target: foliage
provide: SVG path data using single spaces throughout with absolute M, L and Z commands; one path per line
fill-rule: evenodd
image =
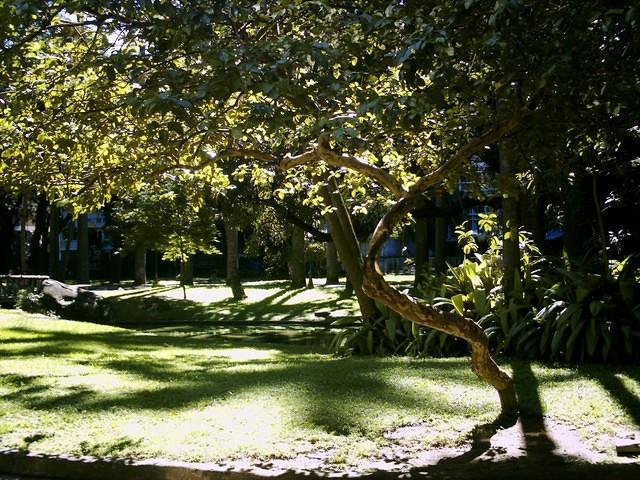
M 482 326 L 495 353 L 550 360 L 575 361 L 620 361 L 640 358 L 640 294 L 637 259 L 634 255 L 614 264 L 606 273 L 593 271 L 586 264 L 567 269 L 559 260 L 543 256 L 524 231 L 520 233 L 521 264 L 512 295 L 507 298 L 502 291 L 503 276 L 500 238 L 497 234 L 497 215 L 481 213 L 479 223 L 486 240 L 486 250 L 480 254 L 476 233 L 461 225 L 456 231 L 466 259 L 459 265 L 450 267 L 445 275 L 426 275 L 418 290 L 419 299 L 438 308 L 470 318 Z M 338 353 L 398 354 L 420 356 L 468 355 L 468 345 L 459 339 L 433 329 L 423 328 L 404 319 L 394 311 L 379 305 L 381 316 L 371 323 L 355 328 L 347 328 L 336 335 L 331 346 Z
M 51 310 L 45 307 L 42 303 L 42 295 L 25 289 L 17 290 L 15 307 L 26 312 L 49 314 Z
M 3 4 L 0 27 L 3 37 L 0 71 L 2 119 L 0 123 L 0 182 L 16 189 L 25 185 L 44 188 L 52 198 L 65 198 L 77 211 L 138 189 L 145 180 L 174 170 L 221 188 L 230 187 L 229 175 L 250 176 L 252 185 L 268 190 L 275 186 L 277 160 L 314 148 L 318 137 L 328 138 L 335 153 L 349 153 L 363 164 L 379 168 L 405 187 L 445 162 L 471 138 L 500 123 L 525 104 L 529 109 L 526 127 L 515 133 L 532 155 L 526 159 L 537 170 L 553 170 L 559 179 L 586 168 L 601 173 L 630 129 L 637 128 L 639 66 L 637 8 L 634 1 L 617 8 L 598 0 L 568 0 L 560 2 L 490 0 L 360 1 L 341 3 L 273 0 L 268 2 L 236 1 L 172 3 L 125 0 L 120 2 L 73 1 L 63 4 L 44 0 Z M 349 193 L 351 211 L 364 215 L 389 201 L 379 184 L 365 174 L 341 171 L 340 186 Z M 520 294 L 510 298 L 495 324 L 495 344 L 505 344 L 519 313 L 539 291 L 525 265 Z M 296 186 L 297 174 L 317 186 L 331 169 L 319 161 L 290 171 L 274 191 L 277 198 L 308 191 L 307 203 L 325 209 L 317 200 L 317 189 Z M 460 287 L 443 306 L 463 312 L 476 302 L 484 313 L 482 294 L 476 299 Z M 450 190 L 468 163 L 448 171 L 440 183 Z M 485 301 L 500 300 L 500 292 L 484 291 Z M 478 267 L 468 266 L 461 273 L 475 279 Z M 494 258 L 487 258 L 485 267 L 490 275 Z M 474 243 L 463 246 L 472 254 Z
M 568 361 L 585 360 L 617 361 L 640 358 L 640 290 L 636 275 L 634 257 L 628 257 L 613 269 L 604 273 L 585 270 L 569 270 L 559 267 L 555 268 L 555 283 L 545 290 L 542 306 L 522 330 L 516 333 L 514 328 L 513 337 L 520 337 L 518 348 L 531 357 L 563 358 Z
M 142 247 L 163 252 L 166 260 L 186 261 L 189 256 L 197 252 L 210 253 L 220 253 L 215 245 L 216 233 L 215 223 L 218 213 L 213 204 L 213 198 L 204 196 L 200 191 L 197 195 L 191 194 L 197 188 L 181 179 L 168 177 L 152 185 L 146 185 L 140 191 L 126 199 L 114 204 L 114 219 L 123 236 L 124 249 L 131 250 Z
M 487 250 L 463 261 L 460 265 L 450 267 L 447 275 L 435 282 L 424 282 L 421 291 L 423 298 L 437 306 L 474 319 L 485 331 L 496 353 L 521 355 L 531 358 L 572 361 L 615 361 L 640 357 L 640 290 L 638 286 L 636 257 L 629 257 L 605 273 L 589 271 L 584 265 L 570 270 L 559 265 L 560 261 L 542 256 L 525 234 L 520 234 L 521 266 L 512 296 L 506 298 L 502 291 L 502 279 L 500 241 L 492 231 L 493 226 L 484 215 L 479 224 L 489 234 Z M 464 352 L 466 346 L 443 334 L 428 330 L 428 336 L 441 336 L 437 349 L 433 343 L 423 343 L 418 351 L 422 354 L 442 354 L 443 350 L 447 353 Z M 476 251 L 478 247 L 472 234 L 463 228 L 458 228 L 459 238 L 467 254 Z

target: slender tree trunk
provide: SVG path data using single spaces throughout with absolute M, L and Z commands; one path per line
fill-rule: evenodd
M 153 257 L 154 265 L 153 264 L 154 270 L 154 279 L 155 283 L 159 283 L 159 262 L 160 252 L 154 251 Z
M 342 298 L 348 298 L 353 296 L 354 294 L 354 290 L 353 285 L 349 279 L 348 274 L 346 278 L 345 286 L 340 296 Z
M 0 190 L 0 274 L 10 273 L 13 266 L 12 249 L 14 230 L 16 223 L 16 212 L 19 211 L 13 197 Z
M 596 174 L 592 174 L 592 194 L 596 215 L 602 251 L 602 259 L 605 276 L 609 276 L 609 262 L 607 250 L 608 244 L 605 226 L 599 199 L 598 197 L 597 182 Z
M 233 297 L 236 300 L 247 298 L 240 279 L 239 264 L 238 229 L 232 222 L 225 218 L 224 222 L 226 245 L 226 260 L 227 272 L 226 279 L 227 285 L 231 288 Z
M 545 235 L 544 220 L 544 207 L 539 194 L 535 194 L 526 190 L 522 190 L 519 196 L 519 214 L 520 224 L 524 227 L 527 232 L 531 233 L 535 244 L 541 249 L 544 244 Z
M 78 238 L 77 242 L 78 246 L 77 267 L 77 278 L 79 283 L 84 284 L 88 284 L 90 280 L 89 238 L 88 231 L 88 218 L 87 214 L 82 214 L 78 216 Z
M 513 179 L 513 157 L 514 147 L 511 140 L 507 139 L 503 139 L 499 146 L 500 164 L 500 174 L 506 179 L 507 189 L 501 192 L 502 198 L 503 231 L 505 232 L 503 240 L 503 292 L 508 296 L 512 293 L 515 283 L 516 276 L 520 274 L 519 226 L 518 213 L 518 188 L 514 181 L 508 181 Z
M 71 243 L 73 239 L 74 227 L 74 222 L 72 221 L 70 216 L 67 216 L 67 224 L 63 230 L 66 229 L 66 238 L 65 247 L 63 253 L 62 269 L 61 274 L 62 281 L 66 281 L 67 276 L 69 273 L 69 266 L 71 254 Z
M 190 256 L 186 256 L 186 261 L 181 262 L 181 279 L 183 279 L 183 285 L 193 286 L 194 279 L 193 278 L 193 262 L 194 260 L 192 255 L 188 255 Z
M 436 216 L 434 223 L 435 262 L 435 271 L 438 273 L 442 273 L 446 271 L 446 248 L 447 226 L 447 218 L 440 216 Z M 444 195 L 440 192 L 436 197 L 436 207 L 440 208 L 444 207 Z
M 292 230 L 291 245 L 288 262 L 291 284 L 293 288 L 305 288 L 306 279 L 305 258 L 305 234 L 304 230 L 297 226 L 294 226 Z
M 114 283 L 118 283 L 121 281 L 122 273 L 122 265 L 123 259 L 121 254 L 114 252 L 110 252 L 110 275 L 111 279 Z
M 415 270 L 414 287 L 418 287 L 420 283 L 424 280 L 424 276 L 428 273 L 428 219 L 425 217 L 417 217 L 415 225 Z
M 29 217 L 30 198 L 31 198 L 30 192 L 24 190 L 22 197 L 22 201 L 20 217 L 20 233 L 19 244 L 20 266 L 21 275 L 27 274 L 27 267 L 28 263 L 27 252 L 27 224 Z
M 334 182 L 330 181 L 329 188 L 323 187 L 320 192 L 327 204 L 334 206 L 333 210 L 325 215 L 332 238 L 358 301 L 363 320 L 367 322 L 372 320 L 376 317 L 378 312 L 373 299 L 366 295 L 362 287 L 363 277 L 363 265 L 357 238 L 349 219 L 348 213 Z
M 62 280 L 60 259 L 59 254 L 60 245 L 59 241 L 60 227 L 60 208 L 52 204 L 50 206 L 49 237 L 49 276 L 54 279 Z
M 339 284 L 339 268 L 337 251 L 334 242 L 326 242 L 326 270 L 327 274 L 326 281 L 326 285 L 335 285 Z
M 48 240 L 47 232 L 49 227 L 47 214 L 48 204 L 46 197 L 43 193 L 39 198 L 35 216 L 35 226 L 30 245 L 30 269 L 33 273 L 42 274 L 47 272 L 47 256 Z
M 579 263 L 589 251 L 593 238 L 591 210 L 587 210 L 587 205 L 593 201 L 592 190 L 588 184 L 588 178 L 581 171 L 573 172 L 571 181 L 565 185 L 562 195 L 564 201 L 563 210 L 563 246 L 564 254 L 571 264 Z
M 137 245 L 134 251 L 134 285 L 142 285 L 147 282 L 146 273 L 146 250 L 144 246 Z

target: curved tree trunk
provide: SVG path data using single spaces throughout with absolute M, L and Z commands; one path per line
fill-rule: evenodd
M 463 339 L 469 343 L 472 351 L 471 368 L 478 376 L 493 386 L 498 392 L 503 414 L 510 415 L 517 413 L 517 402 L 514 385 L 510 376 L 497 365 L 490 354 L 488 338 L 480 326 L 472 320 L 453 313 L 441 312 L 431 306 L 420 303 L 415 299 L 391 286 L 385 280 L 379 266 L 379 260 L 384 243 L 394 228 L 408 212 L 412 210 L 419 199 L 417 195 L 409 195 L 397 202 L 379 222 L 370 242 L 370 250 L 365 262 L 363 290 L 371 297 L 380 301 L 412 322 L 439 330 Z
M 236 300 L 247 298 L 240 280 L 239 265 L 238 228 L 231 222 L 225 218 L 224 223 L 226 246 L 226 267 L 227 265 L 226 279 L 227 285 L 231 288 L 233 297 Z
M 354 283 L 356 294 L 361 291 L 364 299 L 372 303 L 375 315 L 375 299 L 412 321 L 464 339 L 470 344 L 472 351 L 472 370 L 496 389 L 499 394 L 503 415 L 511 415 L 517 413 L 517 401 L 512 378 L 496 364 L 490 354 L 488 338 L 480 326 L 472 320 L 452 313 L 443 313 L 431 306 L 420 303 L 415 299 L 391 286 L 385 280 L 380 268 L 379 261 L 384 244 L 393 230 L 406 215 L 418 206 L 422 195 L 449 177 L 474 154 L 488 145 L 496 143 L 514 130 L 531 111 L 527 105 L 511 113 L 493 128 L 469 141 L 439 167 L 419 179 L 407 189 L 400 181 L 384 170 L 355 158 L 331 150 L 329 135 L 323 134 L 319 137 L 317 147 L 314 152 L 307 152 L 296 157 L 287 157 L 279 164 L 283 170 L 319 159 L 332 166 L 349 168 L 377 181 L 396 196 L 397 201 L 378 223 L 369 244 L 369 251 L 362 269 L 356 235 L 346 234 L 335 212 L 327 214 L 330 231 L 349 277 Z M 337 213 L 345 205 L 331 199 L 329 189 L 325 188 L 320 190 L 327 205 L 331 205 Z M 360 302 L 363 319 L 368 315 Z M 344 240 L 348 235 L 350 242 Z

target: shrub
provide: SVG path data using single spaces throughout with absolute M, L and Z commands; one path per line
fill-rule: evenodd
M 479 225 L 487 243 L 485 251 L 481 253 L 475 234 L 463 224 L 456 231 L 465 257 L 461 264 L 449 267 L 447 274 L 426 276 L 416 292 L 420 299 L 437 307 L 474 319 L 486 332 L 493 352 L 542 359 L 571 361 L 619 361 L 640 358 L 640 289 L 638 281 L 638 256 L 631 256 L 604 269 L 597 261 L 593 264 L 567 265 L 559 259 L 543 256 L 525 232 L 519 234 L 521 265 L 515 279 L 513 291 L 507 296 L 503 290 L 502 242 L 497 234 L 497 216 L 493 214 L 480 215 Z M 417 356 L 447 356 L 468 354 L 468 346 L 464 341 L 435 330 L 413 324 L 380 304 L 381 318 L 357 328 L 344 330 L 335 337 L 331 347 L 341 353 L 407 354 Z

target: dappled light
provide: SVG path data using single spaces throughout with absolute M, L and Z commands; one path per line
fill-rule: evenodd
M 459 445 L 460 453 L 444 449 L 440 455 L 452 457 L 444 465 L 490 456 L 549 458 L 559 455 L 584 454 L 583 450 L 554 445 L 560 427 L 554 423 L 549 433 L 547 414 L 578 428 L 577 433 L 564 437 L 589 443 L 588 432 L 594 419 L 615 429 L 638 426 L 633 413 L 625 417 L 613 408 L 629 387 L 637 392 L 639 382 L 623 370 L 612 376 L 626 388 L 602 389 L 598 367 L 581 374 L 580 369 L 538 367 L 518 360 L 511 365 L 523 410 L 522 422 L 507 430 L 478 429 L 479 424 L 490 424 L 500 411 L 490 391 L 467 370 L 467 359 L 338 358 L 310 352 L 309 348 L 285 343 L 250 343 L 251 332 L 238 341 L 224 336 L 189 336 L 184 329 L 176 335 L 163 330 L 153 333 L 47 319 L 3 314 L 0 374 L 4 419 L 0 424 L 4 444 L 17 447 L 27 444 L 37 451 L 81 454 L 154 456 L 199 461 L 219 461 L 241 457 L 289 459 L 313 451 L 330 451 L 326 461 L 357 465 L 376 454 L 375 442 L 398 442 L 411 459 L 423 448 L 439 450 L 444 445 Z M 393 440 L 395 428 L 415 425 L 411 440 Z

